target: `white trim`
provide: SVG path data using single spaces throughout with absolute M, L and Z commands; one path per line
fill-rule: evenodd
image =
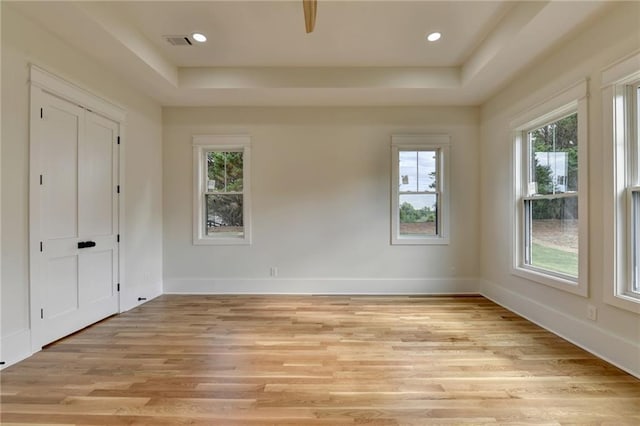
M 38 307 L 42 305 L 39 299 L 39 291 L 35 290 L 34 277 L 38 276 L 41 267 L 40 263 L 39 244 L 41 240 L 40 217 L 40 197 L 39 168 L 33 166 L 41 163 L 39 149 L 36 149 L 34 141 L 41 140 L 39 133 L 40 105 L 44 102 L 43 97 L 45 93 L 90 110 L 95 113 L 118 123 L 118 134 L 122 140 L 118 148 L 118 158 L 119 162 L 118 181 L 120 188 L 120 194 L 113 194 L 118 203 L 118 231 L 121 241 L 124 237 L 124 170 L 124 124 L 126 117 L 126 111 L 114 104 L 76 85 L 50 73 L 35 65 L 30 64 L 30 97 L 29 140 L 29 271 L 30 333 L 32 354 L 41 349 L 41 338 L 37 326 L 40 320 L 40 311 Z M 118 247 L 118 271 L 121 290 L 125 284 L 124 275 L 124 245 L 120 243 Z M 120 296 L 118 292 L 118 310 L 120 310 Z
M 121 124 L 126 121 L 126 111 L 121 107 L 82 88 L 77 85 L 51 73 L 36 65 L 30 63 L 30 82 L 32 86 L 38 87 L 45 91 L 62 98 L 76 103 L 99 114 L 111 119 Z
M 236 135 L 192 135 L 192 145 L 203 146 L 214 146 L 219 149 L 245 147 L 251 147 L 251 139 L 249 134 L 240 134 Z
M 636 377 L 640 378 L 640 341 L 633 341 L 617 336 L 589 321 L 580 319 L 552 308 L 533 299 L 521 295 L 502 286 L 482 279 L 480 293 L 485 297 L 513 312 L 610 363 Z M 587 310 L 585 305 L 585 314 Z
M 602 74 L 602 84 L 603 88 L 610 85 L 623 83 L 640 78 L 640 52 L 637 52 L 619 60 L 603 69 Z
M 126 285 L 125 248 L 124 238 L 126 234 L 125 220 L 126 216 L 125 204 L 127 187 L 125 177 L 126 166 L 125 161 L 126 157 L 125 152 L 127 144 L 126 135 L 126 127 L 124 123 L 120 123 L 119 129 L 120 143 L 118 146 L 119 160 L 119 168 L 118 179 L 120 187 L 120 193 L 118 199 L 118 233 L 120 236 L 120 242 L 118 245 L 118 260 L 119 264 L 118 277 L 118 282 L 120 286 L 120 290 L 118 300 L 118 312 L 123 312 L 122 303 L 122 295 Z
M 588 80 L 581 80 L 563 91 L 532 107 L 521 113 L 511 121 L 513 158 L 512 174 L 514 181 L 512 196 L 511 222 L 512 236 L 512 274 L 534 282 L 569 292 L 584 297 L 588 297 L 589 287 L 588 282 L 588 235 L 588 143 Z M 552 273 L 547 273 L 522 264 L 523 259 L 524 207 L 521 201 L 529 196 L 528 180 L 523 169 L 527 165 L 524 133 L 552 122 L 575 111 L 578 116 L 578 150 L 579 166 L 578 171 L 579 251 L 579 264 L 578 279 L 574 281 Z
M 40 164 L 40 155 L 39 150 L 34 147 L 33 141 L 41 138 L 39 132 L 40 126 L 35 125 L 39 117 L 39 106 L 42 101 L 43 92 L 41 88 L 32 85 L 30 88 L 30 110 L 29 127 L 30 125 L 29 142 L 29 302 L 30 310 L 29 310 L 31 333 L 31 352 L 34 353 L 42 348 L 38 343 L 40 341 L 35 324 L 40 320 L 38 306 L 42 306 L 40 302 L 40 292 L 35 290 L 34 277 L 38 276 L 41 268 L 38 250 L 39 240 L 41 234 L 40 225 L 40 199 L 39 174 L 33 165 Z
M 633 173 L 638 148 L 637 129 L 633 129 L 634 120 L 629 120 L 629 102 L 634 100 L 635 96 L 631 96 L 627 89 L 629 84 L 638 82 L 640 78 L 640 52 L 607 68 L 603 73 L 602 105 L 603 111 L 602 124 L 605 147 L 603 157 L 604 183 L 603 210 L 604 248 L 605 256 L 603 265 L 604 273 L 603 300 L 610 305 L 636 313 L 640 313 L 640 299 L 628 294 L 628 288 L 632 279 L 631 203 L 629 185 L 637 182 L 640 178 Z M 635 107 L 631 107 L 632 113 L 638 114 Z
M 121 313 L 128 311 L 148 302 L 162 295 L 163 293 L 163 285 L 161 280 L 153 283 L 128 289 L 121 293 Z M 137 300 L 142 294 L 146 300 Z
M 392 135 L 391 142 L 392 151 L 391 202 L 391 245 L 448 245 L 450 241 L 450 149 L 450 136 L 441 134 L 424 134 L 420 135 Z M 398 186 L 399 178 L 399 154 L 400 150 L 433 150 L 439 152 L 437 181 L 441 199 L 438 203 L 440 208 L 438 212 L 439 234 L 435 236 L 415 237 L 399 237 L 399 190 Z
M 557 94 L 550 97 L 545 100 L 534 105 L 517 114 L 510 122 L 510 128 L 514 130 L 523 130 L 528 127 L 537 127 L 545 124 L 552 119 L 572 110 L 577 102 L 582 99 L 588 97 L 588 80 L 583 79 L 568 87 Z
M 251 223 L 251 140 L 249 135 L 192 135 L 193 159 L 193 186 L 192 237 L 193 245 L 251 245 L 252 241 Z M 242 151 L 243 157 L 243 237 L 208 237 L 204 235 L 203 222 L 204 209 L 202 197 L 204 193 L 204 153 L 212 150 L 219 150 Z
M 2 337 L 0 341 L 1 354 L 0 359 L 6 363 L 0 366 L 0 370 L 27 358 L 32 355 L 31 346 L 31 331 L 27 329 L 21 330 Z
M 479 284 L 477 279 L 473 278 L 274 278 L 183 278 L 164 278 L 164 294 L 323 294 L 380 295 L 384 294 L 393 295 L 418 294 L 423 295 L 434 294 L 449 295 L 453 294 L 458 295 L 478 294 Z

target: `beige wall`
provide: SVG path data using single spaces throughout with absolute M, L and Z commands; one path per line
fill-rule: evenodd
M 603 144 L 602 125 L 601 69 L 640 48 L 640 3 L 628 2 L 617 6 L 551 54 L 540 60 L 481 108 L 481 167 L 482 233 L 480 254 L 484 293 L 520 313 L 630 370 L 640 372 L 640 316 L 603 303 L 603 292 L 612 278 L 604 276 L 603 261 L 605 254 L 603 250 L 603 193 L 609 190 L 602 185 L 605 169 L 603 153 L 608 147 Z M 589 178 L 588 182 L 589 202 L 589 298 L 580 297 L 511 275 L 512 243 L 513 230 L 511 226 L 513 184 L 512 169 L 512 139 L 509 124 L 516 115 L 583 78 L 589 78 Z M 597 322 L 586 321 L 587 304 L 595 305 L 598 310 Z
M 386 292 L 475 291 L 478 272 L 478 110 L 474 108 L 443 108 L 167 108 L 163 109 L 164 129 L 164 265 L 165 291 L 256 292 Z M 391 135 L 395 133 L 446 133 L 451 135 L 451 244 L 447 246 L 390 246 L 390 211 Z M 249 246 L 193 246 L 192 241 L 192 135 L 248 133 L 252 139 L 253 244 Z M 271 265 L 279 269 L 278 279 L 269 279 Z
M 125 279 L 123 283 L 122 308 L 127 309 L 137 304 L 137 296 L 152 297 L 161 292 L 162 268 L 162 251 L 161 134 L 161 108 L 154 102 L 124 84 L 120 78 L 106 71 L 104 66 L 89 59 L 21 15 L 3 1 L 2 6 L 2 180 L 2 288 L 2 311 L 1 315 L 2 359 L 8 362 L 13 358 L 25 355 L 23 347 L 29 336 L 28 214 L 29 174 L 29 102 L 28 63 L 34 63 L 124 107 L 127 112 L 125 151 L 125 227 L 122 247 L 125 251 Z

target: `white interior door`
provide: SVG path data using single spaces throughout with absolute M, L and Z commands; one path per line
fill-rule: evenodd
M 89 325 L 118 311 L 118 142 L 119 124 L 45 92 L 37 97 L 41 107 L 36 134 L 32 136 L 33 149 L 38 149 L 38 164 L 32 165 L 40 169 L 39 202 L 39 219 L 40 251 L 32 286 L 38 293 L 39 306 L 32 306 L 38 325 L 34 327 L 36 346 L 42 346 Z

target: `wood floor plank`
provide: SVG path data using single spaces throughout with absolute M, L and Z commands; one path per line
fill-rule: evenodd
M 521 425 L 640 425 L 640 380 L 639 380 L 482 297 L 336 296 L 165 296 L 124 314 L 110 318 L 57 343 L 0 373 L 0 422 L 4 425 L 293 425 L 422 425 L 426 424 Z

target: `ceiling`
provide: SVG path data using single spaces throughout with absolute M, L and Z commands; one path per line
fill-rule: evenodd
M 553 48 L 604 10 L 607 1 L 445 1 L 319 1 L 315 32 L 305 34 L 302 0 L 258 1 L 220 1 L 16 2 L 11 5 L 74 47 L 99 61 L 164 106 L 242 106 L 409 105 L 478 105 L 511 80 L 520 71 Z M 168 35 L 189 35 L 195 31 L 207 34 L 208 42 L 189 46 L 173 46 L 162 37 Z M 426 42 L 425 36 L 433 31 L 442 32 L 442 39 L 433 43 Z

